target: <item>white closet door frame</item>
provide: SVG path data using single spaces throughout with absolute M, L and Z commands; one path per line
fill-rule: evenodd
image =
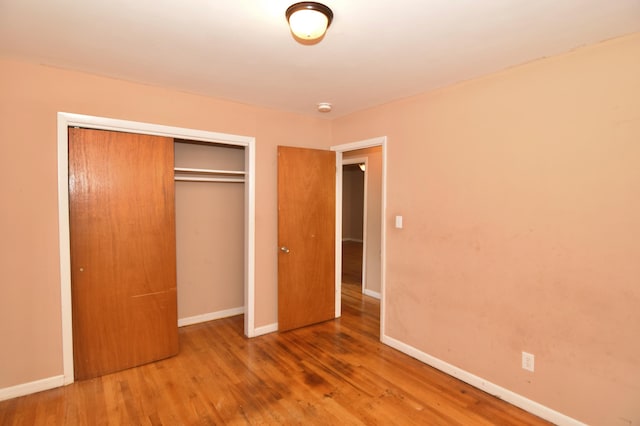
M 191 129 L 114 119 L 63 112 L 58 112 L 58 185 L 61 299 L 62 340 L 64 385 L 74 382 L 71 296 L 70 246 L 69 223 L 68 164 L 68 127 L 79 127 L 153 135 L 239 146 L 243 146 L 245 150 L 245 204 L 244 285 L 244 333 L 248 338 L 256 335 L 254 322 L 255 302 L 255 153 L 255 138 Z

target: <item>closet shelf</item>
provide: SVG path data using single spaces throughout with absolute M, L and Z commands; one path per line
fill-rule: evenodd
M 188 168 L 179 167 L 175 167 L 174 170 L 175 174 L 187 174 L 210 175 L 214 175 L 221 176 L 219 175 L 236 176 L 244 176 L 246 172 L 242 171 L 218 170 L 210 169 Z

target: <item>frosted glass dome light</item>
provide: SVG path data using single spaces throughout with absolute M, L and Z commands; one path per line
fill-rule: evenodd
M 289 25 L 294 36 L 300 39 L 309 41 L 318 39 L 322 37 L 331 23 L 333 16 L 332 10 L 322 4 L 314 2 L 302 2 L 291 5 L 286 11 L 286 15 Z

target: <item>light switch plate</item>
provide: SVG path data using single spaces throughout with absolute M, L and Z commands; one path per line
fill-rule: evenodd
M 522 351 L 522 368 L 531 372 L 534 372 L 535 358 L 533 354 Z

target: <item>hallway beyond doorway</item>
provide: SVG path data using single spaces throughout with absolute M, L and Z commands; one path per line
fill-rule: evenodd
M 355 284 L 362 285 L 362 278 L 363 244 L 362 242 L 350 241 L 342 241 L 342 284 Z

